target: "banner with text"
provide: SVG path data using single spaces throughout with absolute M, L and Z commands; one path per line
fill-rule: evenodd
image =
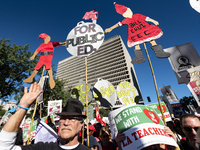
M 164 130 L 164 125 L 162 121 L 158 116 L 156 112 L 153 108 L 147 106 L 141 105 L 128 105 L 130 106 L 125 106 L 118 109 L 110 112 L 109 115 L 110 128 L 111 128 L 112 135 L 116 132 L 121 131 L 121 130 L 125 133 L 126 137 L 126 138 L 122 143 L 121 145 L 123 150 L 129 150 L 134 148 L 136 150 L 140 150 L 148 146 L 161 143 L 174 146 L 178 146 L 177 144 L 172 137 L 168 136 Z

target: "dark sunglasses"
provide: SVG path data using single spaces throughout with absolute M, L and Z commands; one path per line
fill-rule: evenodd
M 183 127 L 184 130 L 188 132 L 192 132 L 192 128 L 193 129 L 197 132 L 197 129 L 198 131 L 199 127 L 192 127 L 194 128 L 190 127 Z

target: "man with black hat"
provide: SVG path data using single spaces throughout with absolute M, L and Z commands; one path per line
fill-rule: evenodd
M 53 143 L 54 142 L 48 143 L 44 143 L 40 142 L 36 144 L 34 144 L 23 146 L 18 146 L 14 145 L 16 139 L 16 135 L 20 124 L 30 106 L 35 100 L 42 92 L 40 89 L 40 85 L 36 83 L 33 84 L 32 83 L 28 92 L 27 87 L 25 87 L 24 92 L 24 94 L 20 101 L 16 112 L 9 120 L 3 128 L 0 134 L 0 149 L 3 150 L 66 150 L 64 149 L 73 150 L 88 150 L 90 149 L 78 142 L 78 134 L 81 129 L 83 125 L 83 119 L 87 118 L 86 117 L 85 115 L 82 115 L 82 105 L 79 101 L 71 100 L 68 101 L 66 106 L 64 107 L 62 112 L 58 114 L 56 114 L 60 116 L 60 121 L 59 132 L 60 140 L 57 141 L 59 142 Z

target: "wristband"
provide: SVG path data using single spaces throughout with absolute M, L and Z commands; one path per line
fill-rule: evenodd
M 18 104 L 17 106 L 20 108 L 27 110 L 29 110 L 29 108 L 23 107 Z

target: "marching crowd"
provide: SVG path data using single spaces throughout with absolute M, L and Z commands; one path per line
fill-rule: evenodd
M 25 87 L 24 94 L 20 101 L 17 109 L 15 113 L 14 113 L 3 127 L 0 133 L 0 150 L 90 150 L 118 150 L 122 149 L 121 144 L 126 138 L 125 134 L 120 131 L 113 138 L 112 136 L 109 125 L 103 126 L 101 123 L 91 124 L 88 125 L 89 133 L 89 141 L 88 143 L 87 132 L 86 134 L 87 128 L 84 124 L 84 119 L 87 117 L 81 113 L 83 108 L 81 103 L 77 101 L 73 100 L 68 100 L 67 105 L 63 108 L 62 112 L 57 114 L 60 118 L 59 122 L 60 124 L 58 130 L 53 126 L 50 121 L 46 122 L 59 134 L 59 139 L 55 142 L 46 143 L 40 142 L 34 144 L 31 142 L 27 145 L 25 140 L 24 144 L 21 142 L 17 142 L 22 137 L 21 130 L 19 127 L 22 120 L 26 114 L 27 110 L 30 106 L 36 99 L 42 91 L 40 89 L 40 84 L 35 83 L 30 86 L 29 91 Z M 167 125 L 164 129 L 166 133 L 174 139 L 177 143 L 179 147 L 170 146 L 162 143 L 154 145 L 149 146 L 142 149 L 143 150 L 179 150 L 177 149 L 186 150 L 196 150 L 200 149 L 200 131 L 199 129 L 200 125 L 200 121 L 197 115 L 191 114 L 185 114 L 178 118 L 173 118 L 173 120 L 167 123 Z M 81 136 L 84 135 L 84 138 Z M 135 149 L 134 147 L 131 149 Z

